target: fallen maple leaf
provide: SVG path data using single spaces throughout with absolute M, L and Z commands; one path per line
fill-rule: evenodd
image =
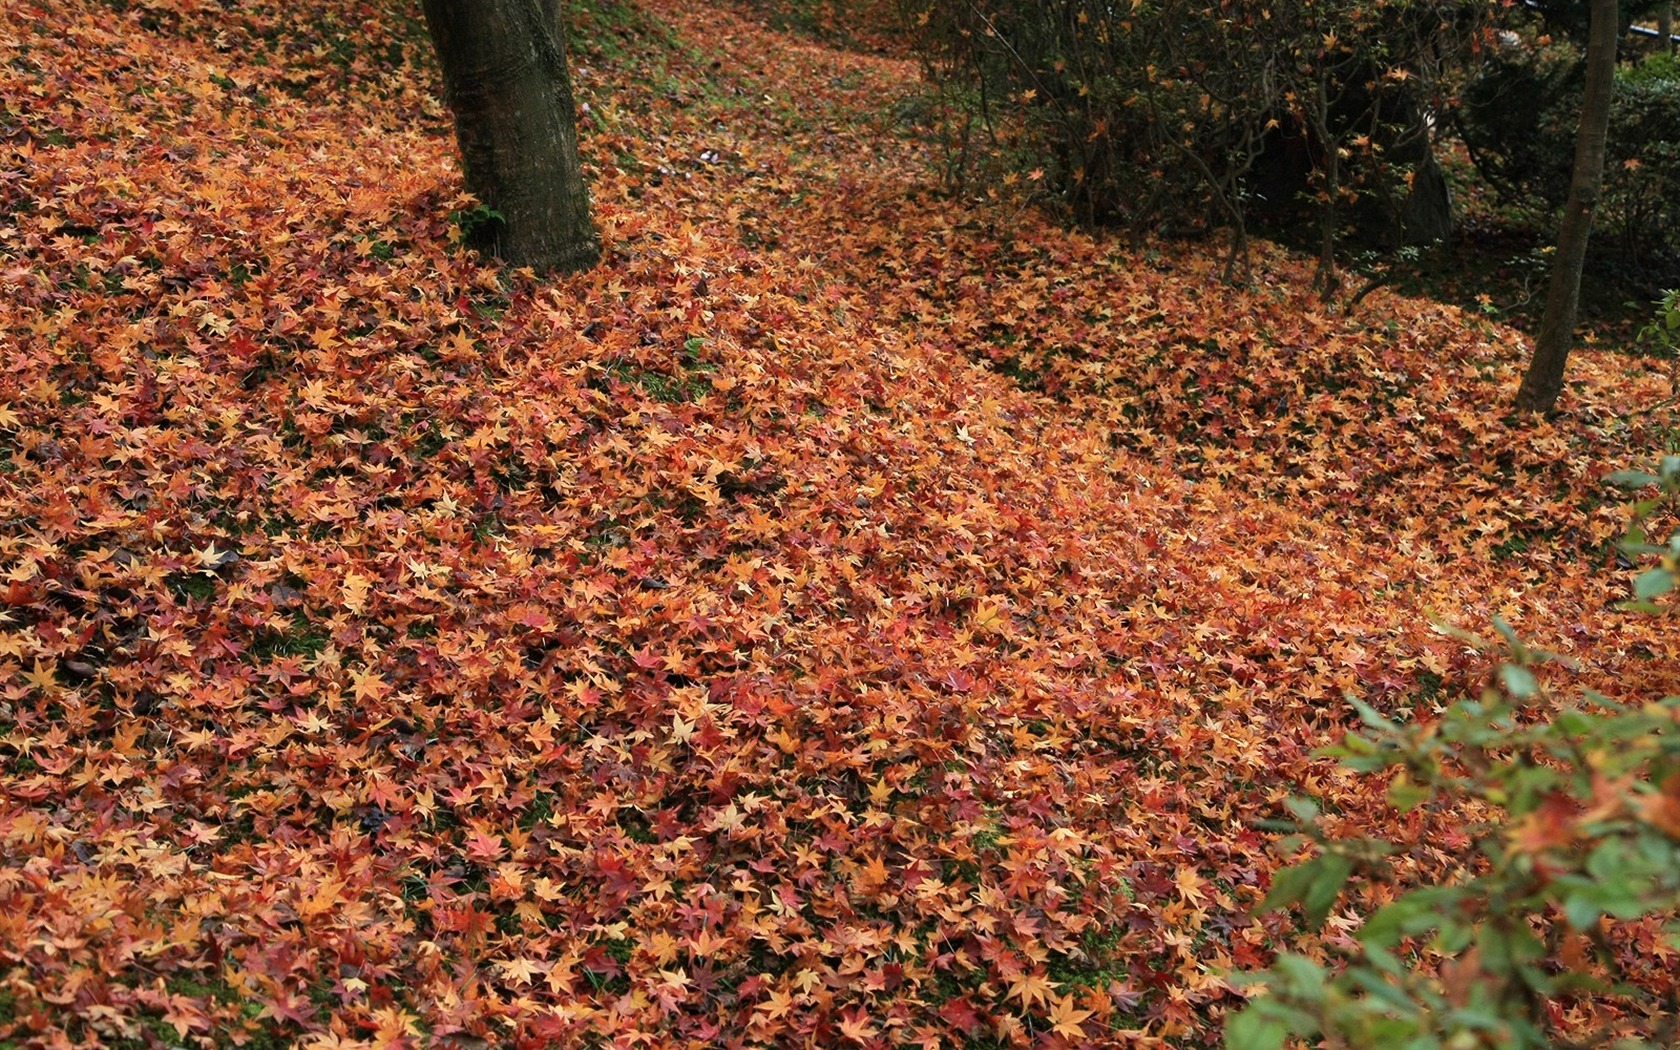
M 1080 1039 L 1084 1037 L 1083 1022 L 1093 1015 L 1093 1010 L 1077 1008 L 1072 995 L 1055 997 L 1047 1017 L 1052 1023 L 1052 1031 L 1069 1039 Z

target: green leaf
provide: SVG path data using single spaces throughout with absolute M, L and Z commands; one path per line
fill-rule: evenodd
M 1347 971 L 1347 978 L 1376 999 L 1391 1007 L 1403 1015 L 1417 1013 L 1417 1004 L 1387 980 L 1385 980 L 1383 974 L 1369 969 L 1355 967 Z
M 1438 932 L 1431 945 L 1434 950 L 1446 955 L 1455 955 L 1469 945 L 1473 934 L 1472 929 L 1466 924 L 1452 920 L 1443 919 Z
M 1526 655 L 1527 650 L 1514 630 L 1503 618 L 1494 617 L 1492 621 L 1496 630 L 1505 640 L 1513 654 L 1519 657 Z
M 1619 611 L 1638 612 L 1650 614 L 1661 614 L 1663 610 L 1661 606 L 1653 602 L 1648 601 L 1629 601 L 1617 603 L 1616 607 Z
M 1399 728 L 1396 724 L 1368 704 L 1350 695 L 1348 700 L 1358 713 L 1362 722 L 1369 728 L 1381 730 L 1389 734 L 1398 732 Z
M 1387 796 L 1388 803 L 1402 813 L 1407 813 L 1432 797 L 1434 793 L 1430 788 L 1421 786 L 1407 778 L 1396 778 L 1389 786 Z
M 1658 476 L 1647 472 L 1631 470 L 1623 470 L 1614 472 L 1605 476 L 1604 481 L 1613 486 L 1632 489 L 1655 483 L 1660 483 L 1662 479 Z
M 1299 902 L 1304 898 L 1316 875 L 1315 860 L 1281 870 L 1274 875 L 1271 888 L 1261 906 L 1261 911 L 1277 910 Z
M 1303 824 L 1311 825 L 1320 814 L 1320 809 L 1316 803 L 1309 799 L 1301 797 L 1289 797 L 1284 803 L 1286 808 Z
M 1639 575 L 1634 582 L 1634 593 L 1638 599 L 1647 600 L 1668 592 L 1676 585 L 1673 575 L 1665 569 L 1653 568 Z
M 1320 928 L 1352 872 L 1352 862 L 1348 858 L 1334 854 L 1327 854 L 1315 860 L 1316 870 L 1302 901 L 1302 905 L 1309 928 L 1315 930 Z
M 1569 709 L 1562 712 L 1557 716 L 1556 725 L 1559 730 L 1571 736 L 1590 736 L 1597 727 L 1594 718 L 1587 713 L 1577 709 Z
M 1529 965 L 1523 965 L 1518 968 L 1518 974 L 1524 985 L 1543 996 L 1552 995 L 1557 989 L 1558 981 L 1537 966 Z
M 1575 929 L 1585 931 L 1593 929 L 1600 917 L 1607 914 L 1619 918 L 1633 918 L 1645 913 L 1647 906 L 1623 879 L 1611 879 L 1589 883 L 1576 889 L 1567 895 L 1563 903 L 1566 918 Z
M 1588 875 L 1601 881 L 1601 885 L 1611 885 L 1622 877 L 1627 868 L 1627 851 L 1621 843 L 1613 839 L 1609 839 L 1598 844 L 1589 855 L 1584 866 Z
M 1229 1018 L 1225 1026 L 1223 1045 L 1229 1050 L 1279 1050 L 1291 1033 L 1289 1027 L 1281 1019 L 1263 1014 L 1255 1004 L 1250 1004 L 1240 1012 Z
M 1489 973 L 1512 977 L 1522 965 L 1536 960 L 1544 955 L 1544 946 L 1527 926 L 1519 924 L 1501 927 L 1486 923 L 1476 931 L 1475 940 L 1481 956 L 1482 965 Z
M 1315 750 L 1314 757 L 1326 757 L 1343 759 L 1345 765 L 1353 766 L 1357 762 L 1362 763 L 1379 754 L 1380 748 L 1376 743 L 1357 733 L 1350 732 L 1345 734 L 1340 744 L 1327 746 Z M 1375 768 L 1381 768 L 1380 759 L 1378 764 Z
M 1372 968 L 1378 972 L 1388 974 L 1404 981 L 1407 973 L 1405 965 L 1391 952 L 1384 948 L 1376 946 L 1362 939 L 1365 949 L 1365 955 Z
M 1452 1011 L 1446 1020 L 1448 1025 L 1454 1028 L 1492 1032 L 1505 1032 L 1509 1027 L 1508 1020 L 1487 1007 L 1463 1007 Z
M 1451 901 L 1437 889 L 1411 892 L 1377 910 L 1361 928 L 1357 935 L 1361 942 L 1386 947 L 1397 943 L 1401 937 L 1415 935 L 1437 927 L 1441 921 L 1440 916 Z
M 1292 992 L 1296 992 L 1320 995 L 1327 978 L 1323 967 L 1302 956 L 1286 953 L 1276 957 L 1273 968 L 1277 975 L 1282 978 Z
M 1538 692 L 1537 682 L 1532 672 L 1526 668 L 1513 664 L 1505 664 L 1500 667 L 1501 678 L 1508 692 L 1517 699 L 1530 699 Z

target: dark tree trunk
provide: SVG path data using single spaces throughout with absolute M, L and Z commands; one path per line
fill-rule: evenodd
M 1517 395 L 1516 408 L 1523 412 L 1549 412 L 1561 390 L 1566 360 L 1572 344 L 1579 306 L 1580 284 L 1593 215 L 1601 193 L 1619 28 L 1617 0 L 1591 0 L 1586 82 L 1569 198 L 1563 213 L 1545 312 L 1531 361 Z
M 1453 229 L 1453 216 L 1450 192 L 1445 175 L 1433 154 L 1433 146 L 1431 142 L 1425 146 L 1428 152 L 1423 162 L 1417 166 L 1405 205 L 1402 221 L 1404 242 L 1409 245 L 1425 246 L 1450 240 Z
M 1340 283 L 1336 270 L 1336 244 L 1338 228 L 1338 205 L 1341 192 L 1340 175 L 1341 137 L 1332 125 L 1331 75 L 1329 69 L 1321 69 L 1317 75 L 1315 93 L 1307 113 L 1309 130 L 1317 139 L 1323 154 L 1323 163 L 1319 173 L 1322 179 L 1323 191 L 1319 215 L 1320 238 L 1319 257 L 1312 284 L 1324 303 L 1332 303 Z
M 596 263 L 600 253 L 578 157 L 574 102 L 568 73 L 558 0 L 422 0 L 423 11 L 439 58 L 449 103 L 453 111 L 467 189 L 495 214 L 473 229 L 468 242 L 510 263 L 543 271 L 584 269 Z

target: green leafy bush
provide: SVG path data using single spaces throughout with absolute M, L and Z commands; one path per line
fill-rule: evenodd
M 1656 318 L 1639 332 L 1639 342 L 1642 347 L 1656 356 L 1669 362 L 1671 391 L 1680 396 L 1680 289 L 1669 289 L 1664 291 L 1657 305 Z
M 1614 153 L 1607 180 L 1606 207 L 1627 252 L 1637 258 L 1680 256 L 1680 75 L 1673 62 L 1654 62 L 1628 70 L 1618 77 L 1609 135 Z
M 1556 42 L 1543 46 L 1522 46 L 1501 50 L 1487 60 L 1465 90 L 1455 123 L 1481 174 L 1507 200 L 1533 212 L 1535 220 L 1548 225 L 1567 197 L 1582 94 L 1582 52 L 1570 43 Z M 1609 152 L 1598 222 L 1630 259 L 1672 268 L 1680 254 L 1680 66 L 1665 55 L 1638 65 L 1618 68 L 1608 138 Z
M 1505 198 L 1523 207 L 1537 209 L 1547 221 L 1567 197 L 1584 78 L 1581 51 L 1565 42 L 1543 46 L 1504 47 L 1487 58 L 1467 86 L 1455 117 L 1457 130 L 1468 147 L 1480 175 Z
M 1680 696 L 1631 707 L 1590 692 L 1580 702 L 1555 709 L 1534 670 L 1558 657 L 1523 645 L 1505 624 L 1497 623 L 1508 655 L 1481 696 L 1454 704 L 1434 725 L 1400 725 L 1366 705 L 1356 703 L 1364 727 L 1327 752 L 1358 772 L 1391 774 L 1389 801 L 1401 811 L 1436 805 L 1470 816 L 1467 850 L 1456 875 L 1438 884 L 1405 889 L 1364 920 L 1345 966 L 1334 972 L 1301 955 L 1281 955 L 1270 970 L 1250 978 L 1268 989 L 1228 1021 L 1224 1042 L 1230 1050 L 1277 1048 L 1293 1035 L 1360 1048 L 1527 1048 L 1531 1047 L 1671 1044 L 1680 1030 L 1680 1003 L 1670 965 L 1630 971 L 1627 929 L 1645 923 L 1659 954 L 1680 948 Z M 1315 856 L 1277 874 L 1263 908 L 1300 907 L 1311 927 L 1321 926 L 1351 878 L 1384 878 L 1384 861 L 1396 848 L 1382 839 L 1337 840 L 1322 833 L 1312 803 L 1295 799 L 1290 850 L 1315 843 Z M 1656 473 L 1620 472 L 1607 480 L 1629 488 L 1657 487 L 1658 494 L 1639 503 L 1623 552 L 1642 562 L 1628 609 L 1664 613 L 1680 580 L 1680 531 L 1660 542 L 1647 534 L 1655 511 L 1680 497 L 1680 456 L 1667 456 Z M 1559 1003 L 1571 996 L 1593 998 L 1618 1020 L 1595 1032 L 1561 1031 Z

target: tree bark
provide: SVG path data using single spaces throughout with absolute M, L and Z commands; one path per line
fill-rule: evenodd
M 1324 194 L 1319 213 L 1320 236 L 1319 257 L 1313 281 L 1314 287 L 1326 305 L 1333 302 L 1340 283 L 1336 270 L 1336 249 L 1339 197 L 1341 192 L 1340 177 L 1341 136 L 1332 129 L 1332 107 L 1330 97 L 1330 72 L 1326 69 L 1319 69 L 1316 79 L 1316 88 L 1308 115 L 1311 132 L 1318 138 L 1324 157 L 1321 173 Z
M 423 11 L 442 69 L 447 99 L 453 111 L 466 187 L 491 213 L 469 232 L 469 243 L 513 265 L 565 271 L 588 268 L 598 260 L 600 251 L 578 156 L 575 114 L 558 0 L 422 0 Z
M 1519 412 L 1547 412 L 1552 408 L 1562 388 L 1566 360 L 1572 345 L 1579 307 L 1580 284 L 1593 215 L 1600 197 L 1614 78 L 1619 20 L 1617 0 L 1590 0 L 1590 23 L 1585 90 L 1569 197 L 1562 218 L 1545 311 L 1532 359 L 1520 387 L 1515 406 Z
M 1417 166 L 1404 208 L 1402 227 L 1404 243 L 1415 246 L 1427 246 L 1450 240 L 1453 229 L 1453 215 L 1450 191 L 1444 172 L 1434 157 L 1432 135 L 1424 147 L 1427 151 L 1424 161 Z

